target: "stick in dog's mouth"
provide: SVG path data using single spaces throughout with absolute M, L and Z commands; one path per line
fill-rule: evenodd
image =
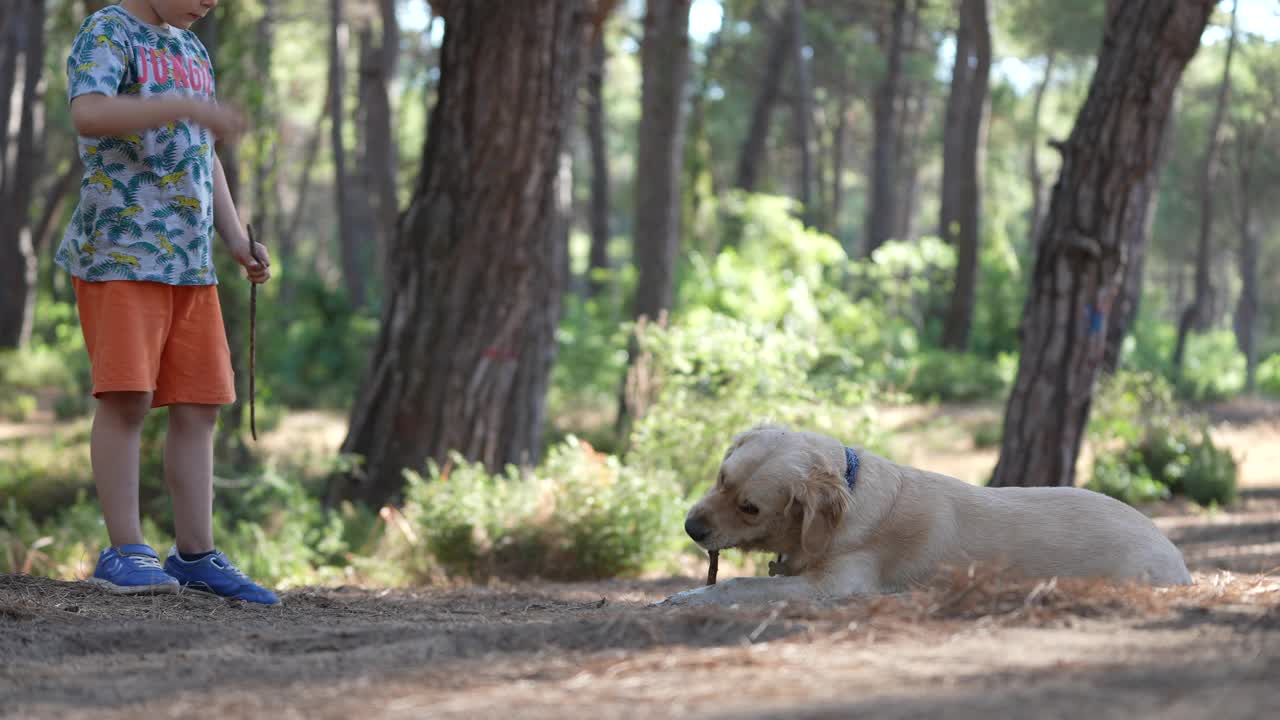
M 708 550 L 709 564 L 706 585 L 712 585 L 716 584 L 718 569 L 718 560 L 719 550 Z

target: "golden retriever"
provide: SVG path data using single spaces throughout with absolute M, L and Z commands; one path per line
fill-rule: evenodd
M 781 555 L 770 571 L 784 577 L 744 577 L 679 593 L 659 604 L 667 605 L 808 600 L 905 591 L 926 581 L 942 567 L 992 564 L 1024 577 L 1079 576 L 1164 585 L 1192 583 L 1181 553 L 1146 516 L 1126 504 L 1096 492 L 1069 487 L 983 488 L 943 475 L 901 465 L 820 434 L 762 425 L 735 436 L 723 460 L 716 483 L 687 513 L 685 529 L 692 539 L 708 551 L 735 548 L 766 551 Z

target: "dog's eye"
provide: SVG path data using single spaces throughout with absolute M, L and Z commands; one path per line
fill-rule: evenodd
M 750 515 L 757 515 L 759 512 L 759 508 L 750 502 L 744 502 L 739 505 L 739 510 L 745 514 Z

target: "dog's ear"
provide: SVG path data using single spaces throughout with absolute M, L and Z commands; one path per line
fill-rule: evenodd
M 796 489 L 793 500 L 800 506 L 802 514 L 801 533 L 801 548 L 805 555 L 812 557 L 824 555 L 833 541 L 836 531 L 849 507 L 849 498 L 843 480 L 825 460 L 817 459 L 810 466 L 807 473 Z

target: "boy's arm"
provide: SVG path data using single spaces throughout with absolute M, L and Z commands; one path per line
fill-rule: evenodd
M 254 251 L 250 250 L 250 240 L 236 209 L 226 181 L 224 169 L 217 154 L 211 148 L 213 167 L 214 189 L 213 197 L 214 224 L 217 231 L 222 237 L 232 255 L 246 270 L 250 280 L 256 283 L 265 282 L 270 276 L 270 259 L 265 247 L 260 243 L 253 243 Z
M 243 124 L 238 113 L 215 103 L 179 97 L 144 98 L 129 96 L 114 96 L 93 93 L 76 96 L 71 103 L 72 120 L 78 134 L 87 137 L 122 136 L 139 133 L 148 129 L 160 127 L 174 121 L 188 120 L 208 128 L 219 138 L 229 138 L 241 132 Z

